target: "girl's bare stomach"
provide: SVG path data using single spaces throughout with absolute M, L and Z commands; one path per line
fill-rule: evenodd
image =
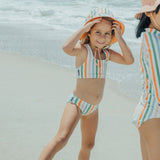
M 90 103 L 91 104 L 99 104 L 103 96 L 103 92 L 105 83 L 105 79 L 103 78 L 99 79 L 95 78 L 90 78 L 86 79 L 77 79 L 77 83 L 76 88 L 75 88 L 73 93 L 79 98 L 86 102 Z

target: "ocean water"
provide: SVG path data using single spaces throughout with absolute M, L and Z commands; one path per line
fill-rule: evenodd
M 135 63 L 130 66 L 125 66 L 109 62 L 108 67 L 107 77 L 112 79 L 118 81 L 120 89 L 127 94 L 133 96 L 138 97 L 140 94 L 141 82 L 140 84 L 139 65 L 138 61 L 141 44 L 141 39 L 135 39 L 135 30 L 138 22 L 134 19 L 134 15 L 138 12 L 141 7 L 141 1 L 130 0 L 126 1 L 126 0 L 84 0 L 0 0 L 0 23 L 1 29 L 4 28 L 6 32 L 1 33 L 0 44 L 0 50 L 31 56 L 45 60 L 55 64 L 70 68 L 74 68 L 74 58 L 66 55 L 62 50 L 62 45 L 67 38 L 73 33 L 80 28 L 81 28 L 84 23 L 85 18 L 89 13 L 92 8 L 102 7 L 109 8 L 113 13 L 118 20 L 122 21 L 125 25 L 125 33 L 123 36 L 126 41 L 130 47 L 132 51 L 135 58 Z M 120 52 L 119 44 L 114 44 L 111 48 L 119 52 Z M 8 31 L 6 28 L 8 27 Z

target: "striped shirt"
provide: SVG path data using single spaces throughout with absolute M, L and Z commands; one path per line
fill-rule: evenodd
M 149 119 L 154 118 L 160 118 L 160 33 L 159 31 L 155 29 L 151 29 L 147 28 L 145 33 L 144 33 L 141 51 L 140 56 L 140 64 L 141 76 L 143 81 L 142 90 L 143 90 L 142 94 L 141 99 L 135 111 L 133 119 L 133 123 L 134 121 L 137 123 L 138 129 L 142 124 L 143 122 Z
M 94 58 L 93 53 L 89 45 L 90 44 L 86 44 L 84 45 L 87 49 L 88 53 L 87 57 L 85 61 L 81 66 L 77 68 L 77 77 L 80 78 L 105 78 L 106 76 L 107 61 L 109 60 L 109 52 L 105 49 L 103 49 L 104 54 L 105 52 L 106 59 L 102 60 L 101 60 Z

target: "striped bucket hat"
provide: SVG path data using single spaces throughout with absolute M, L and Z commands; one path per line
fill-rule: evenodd
M 124 32 L 124 30 L 125 28 L 123 23 L 115 19 L 114 16 L 111 11 L 105 8 L 100 8 L 102 9 L 97 8 L 99 9 L 95 9 L 91 10 L 90 14 L 88 16 L 85 21 L 85 22 L 84 26 L 85 25 L 90 22 L 94 20 L 102 17 L 106 17 L 120 24 L 120 27 L 122 31 L 122 36 Z M 115 37 L 116 36 L 113 36 L 111 43 L 112 44 L 118 41 L 117 40 Z M 87 33 L 85 33 L 81 36 L 80 40 L 84 38 L 85 37 Z
M 151 12 L 156 10 L 156 9 L 160 3 L 160 0 L 141 0 L 142 4 L 142 8 L 135 16 L 135 18 L 140 20 L 142 17 L 143 13 L 147 12 Z

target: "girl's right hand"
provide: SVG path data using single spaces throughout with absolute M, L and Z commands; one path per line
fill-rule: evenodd
M 99 19 L 96 19 L 88 23 L 83 27 L 85 32 L 89 32 L 92 26 L 97 23 L 101 22 L 102 18 L 97 18 Z

